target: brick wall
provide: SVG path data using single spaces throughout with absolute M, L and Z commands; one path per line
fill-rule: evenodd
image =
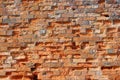
M 120 0 L 0 0 L 0 80 L 120 80 L 120 22 Z

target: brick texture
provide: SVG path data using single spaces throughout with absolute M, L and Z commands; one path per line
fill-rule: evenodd
M 120 0 L 0 0 L 0 80 L 120 80 L 120 22 Z

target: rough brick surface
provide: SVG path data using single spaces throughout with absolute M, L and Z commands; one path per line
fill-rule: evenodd
M 0 80 L 120 80 L 120 22 L 120 0 L 0 0 Z

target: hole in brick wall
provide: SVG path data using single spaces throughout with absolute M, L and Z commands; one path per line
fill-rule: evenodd
M 72 42 L 72 47 L 71 45 L 72 49 L 76 49 L 77 47 L 76 48 L 76 43 L 74 42 Z
M 32 70 L 30 71 L 33 71 L 37 68 L 34 67 L 30 69 Z
M 73 8 L 72 8 L 73 11 L 77 9 Z
M 106 14 L 106 15 L 103 16 L 108 17 L 110 16 Z
M 106 1 L 104 0 L 99 0 L 98 3 L 104 3 Z
M 38 80 L 37 77 L 37 75 L 33 74 L 33 76 L 32 80 Z
M 71 8 L 73 11 L 76 10 L 77 7 L 76 6 L 72 6 Z
M 32 68 L 31 66 L 31 71 L 35 71 L 35 70 L 38 65 L 38 64 L 35 63 L 33 66 Z

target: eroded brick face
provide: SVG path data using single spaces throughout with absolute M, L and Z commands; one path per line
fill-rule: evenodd
M 120 80 L 120 40 L 120 0 L 0 0 L 0 80 Z

